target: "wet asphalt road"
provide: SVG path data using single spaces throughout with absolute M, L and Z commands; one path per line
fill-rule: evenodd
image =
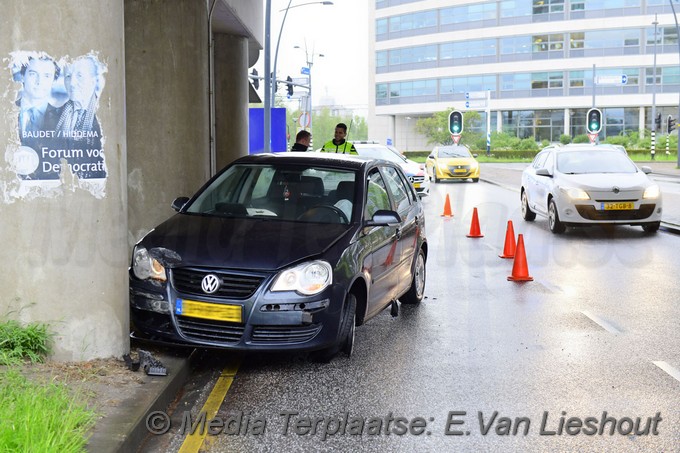
M 558 237 L 550 233 L 545 218 L 528 223 L 520 219 L 518 193 L 496 185 L 481 183 L 437 183 L 425 201 L 430 252 L 427 264 L 426 298 L 420 306 L 402 306 L 400 317 L 392 318 L 387 310 L 357 330 L 353 358 L 340 356 L 326 366 L 309 362 L 304 355 L 245 356 L 216 416 L 220 421 L 243 414 L 238 435 L 222 433 L 207 437 L 205 451 L 225 452 L 288 451 L 528 451 L 680 451 L 680 381 L 661 368 L 680 370 L 680 342 L 678 338 L 680 279 L 680 236 L 664 232 L 646 236 L 639 227 L 574 230 Z M 524 235 L 528 271 L 535 281 L 523 283 L 507 281 L 514 261 L 501 259 L 508 220 L 512 220 L 515 233 Z M 560 419 L 594 417 L 598 429 L 604 412 L 621 423 L 622 434 L 558 434 Z M 204 360 L 204 378 L 216 375 L 237 356 L 215 353 Z M 164 439 L 163 445 L 147 451 L 178 451 L 183 439 L 174 428 Z M 213 384 L 201 381 L 190 393 L 198 412 Z M 474 206 L 478 209 L 482 238 L 468 239 Z M 306 423 L 303 417 L 322 418 L 317 432 L 294 428 L 295 422 Z M 331 432 L 346 417 L 345 434 L 324 434 L 325 416 Z M 625 434 L 628 420 L 641 422 L 641 435 Z M 441 218 L 446 194 L 450 196 L 453 218 Z M 356 428 L 362 420 L 366 422 L 362 434 L 352 433 L 348 426 Z M 512 434 L 517 416 L 523 418 L 516 435 Z M 496 423 L 482 433 L 496 411 Z M 402 430 L 398 417 L 411 426 Z

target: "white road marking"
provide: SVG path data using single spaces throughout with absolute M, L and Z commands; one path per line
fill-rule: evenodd
M 617 334 L 621 333 L 621 331 L 602 318 L 587 311 L 582 311 L 582 313 L 594 322 L 599 325 L 610 333 Z
M 654 361 L 651 363 L 653 363 L 658 367 L 677 380 L 680 381 L 680 370 L 672 366 L 666 362 L 664 361 Z

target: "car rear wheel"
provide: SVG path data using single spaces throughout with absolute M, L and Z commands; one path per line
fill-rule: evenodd
M 653 222 L 642 225 L 643 230 L 647 233 L 655 233 L 659 230 L 660 226 L 660 222 Z
M 479 182 L 479 178 L 472 178 L 472 182 L 475 183 Z
M 411 286 L 407 292 L 400 298 L 401 303 L 406 304 L 417 304 L 421 302 L 424 296 L 424 291 L 426 278 L 425 257 L 422 248 L 417 254 Z
M 536 214 L 530 208 L 528 204 L 528 198 L 526 192 L 527 191 L 523 191 L 521 197 L 521 209 L 522 215 L 524 220 L 528 221 L 532 221 L 536 219 Z
M 353 351 L 354 340 L 355 336 L 356 314 L 356 297 L 350 293 L 347 297 L 345 311 L 342 318 L 339 337 L 340 341 L 336 344 L 327 348 L 313 352 L 309 355 L 312 361 L 320 363 L 329 363 L 341 350 L 350 358 Z
M 549 226 L 552 233 L 556 234 L 560 234 L 565 232 L 566 228 L 564 224 L 560 221 L 558 212 L 556 204 L 552 198 L 549 203 L 548 214 Z

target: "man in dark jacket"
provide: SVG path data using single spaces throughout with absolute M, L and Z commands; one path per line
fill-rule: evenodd
M 291 147 L 291 151 L 307 151 L 310 145 L 312 135 L 309 131 L 305 130 L 300 130 L 296 136 L 296 143 Z

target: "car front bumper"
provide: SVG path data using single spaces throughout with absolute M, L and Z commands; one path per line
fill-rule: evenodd
M 638 200 L 632 201 L 632 209 L 604 209 L 604 202 L 592 201 L 593 200 L 573 202 L 570 200 L 557 201 L 558 213 L 560 217 L 560 221 L 568 225 L 609 224 L 615 224 L 642 225 L 661 221 L 662 209 L 661 199 L 656 200 Z
M 338 341 L 339 327 L 346 293 L 342 285 L 335 284 L 315 296 L 302 296 L 292 292 L 273 293 L 265 290 L 268 286 L 269 280 L 249 298 L 244 300 L 217 300 L 190 294 L 179 293 L 170 285 L 158 285 L 148 282 L 142 282 L 132 277 L 130 281 L 130 316 L 134 331 L 133 336 L 161 343 L 238 350 L 275 351 L 308 351 L 320 349 L 333 345 Z M 176 314 L 179 299 L 221 305 L 239 306 L 242 314 L 242 322 L 233 322 Z

